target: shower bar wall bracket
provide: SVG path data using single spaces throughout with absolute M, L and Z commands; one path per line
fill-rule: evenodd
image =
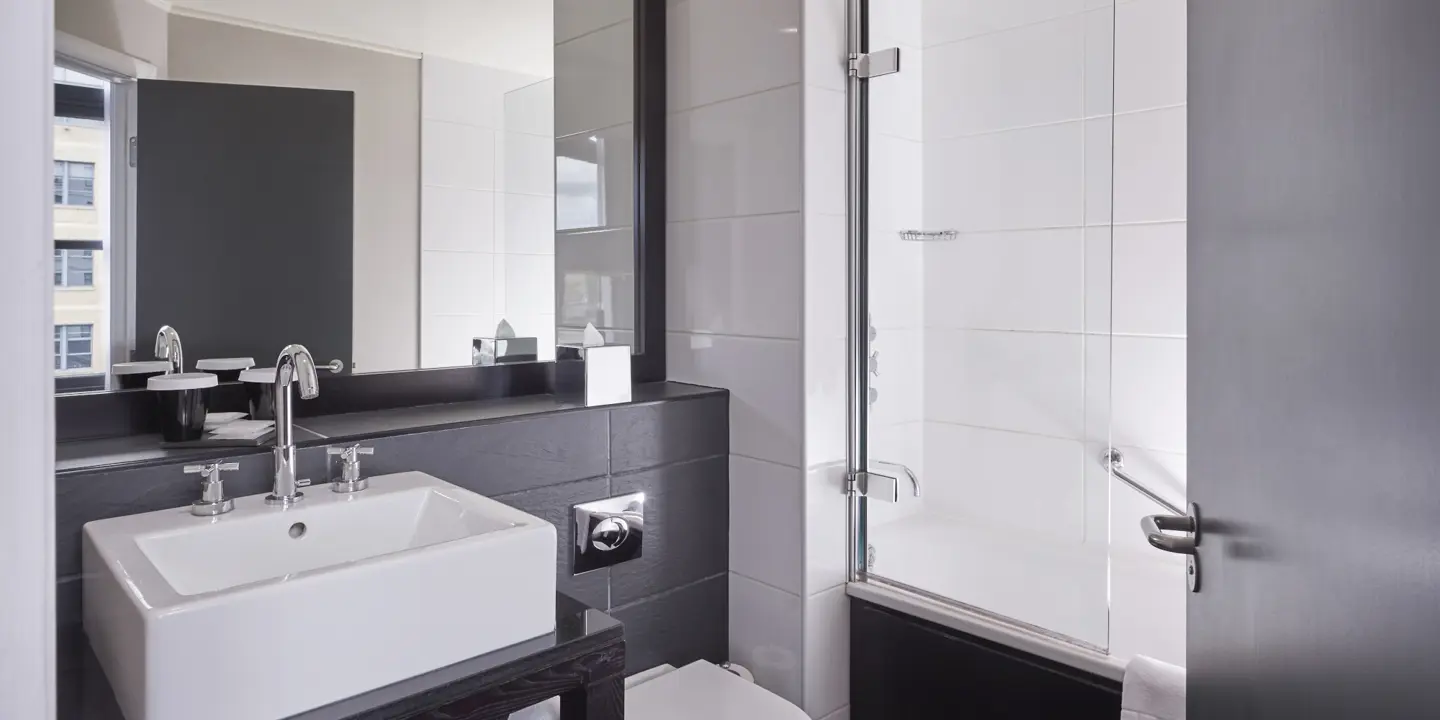
M 1175 515 L 1183 516 L 1188 514 L 1177 505 L 1169 501 L 1141 483 L 1124 471 L 1124 454 L 1116 448 L 1111 447 L 1106 449 L 1099 458 L 1101 464 L 1117 479 L 1145 497 Z

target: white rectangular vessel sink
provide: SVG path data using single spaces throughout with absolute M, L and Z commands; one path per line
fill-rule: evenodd
M 213 518 L 196 517 L 180 508 L 92 522 L 84 526 L 84 627 L 127 720 L 262 720 L 286 717 L 554 631 L 556 531 L 547 522 L 420 472 L 371 477 L 369 490 L 339 495 L 322 486 L 308 488 L 304 501 L 285 510 L 265 505 L 261 494 L 237 499 L 233 512 Z

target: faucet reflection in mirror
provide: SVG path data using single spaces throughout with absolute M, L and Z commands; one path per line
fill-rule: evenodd
M 170 361 L 172 373 L 184 373 L 183 349 L 178 332 L 172 326 L 164 325 L 157 332 L 155 343 L 154 354 L 156 358 Z

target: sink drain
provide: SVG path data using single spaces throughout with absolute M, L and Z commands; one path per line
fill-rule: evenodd
M 307 528 L 303 522 L 298 522 L 291 525 L 288 531 L 289 536 L 294 539 L 298 539 L 302 537 L 306 534 Z

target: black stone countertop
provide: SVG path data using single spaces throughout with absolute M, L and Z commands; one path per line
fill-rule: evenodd
M 527 662 L 538 663 L 548 658 L 585 652 L 611 644 L 622 636 L 623 629 L 620 623 L 608 615 L 558 592 L 556 598 L 556 630 L 551 633 L 414 677 L 326 706 L 294 716 L 291 720 L 340 720 L 362 715 L 367 718 L 406 718 L 428 702 L 463 694 L 467 686 L 480 686 L 488 683 L 497 675 Z M 124 720 L 107 680 L 83 633 L 78 630 L 60 635 L 58 651 L 60 661 L 57 668 L 58 720 Z M 245 691 L 240 688 L 219 688 L 221 698 L 227 692 Z
M 412 431 L 454 428 L 504 422 L 541 414 L 569 412 L 587 409 L 581 399 L 573 396 L 533 395 L 522 397 L 432 405 L 303 418 L 296 420 L 296 444 L 300 447 L 323 446 Z M 56 451 L 56 475 L 169 464 L 179 461 L 198 461 L 268 454 L 271 447 L 240 448 L 232 447 L 175 449 L 161 447 L 158 434 L 76 441 L 57 444 Z M 634 386 L 632 402 L 604 407 L 620 408 L 715 394 L 724 390 L 673 382 L 659 382 Z

